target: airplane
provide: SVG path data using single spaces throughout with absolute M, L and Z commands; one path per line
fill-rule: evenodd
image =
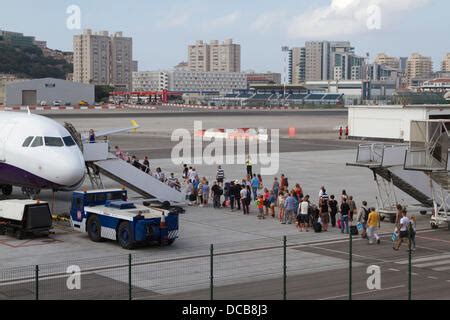
M 14 186 L 22 188 L 23 193 L 31 197 L 39 194 L 40 190 L 47 189 L 55 191 L 74 191 L 83 184 L 86 174 L 84 157 L 79 147 L 67 129 L 56 121 L 43 116 L 33 114 L 29 113 L 0 112 L 0 191 L 7 196 L 12 194 Z M 133 127 L 96 133 L 96 137 L 105 136 L 125 131 L 136 130 L 139 126 L 133 121 Z M 89 137 L 83 136 L 83 141 L 87 141 Z

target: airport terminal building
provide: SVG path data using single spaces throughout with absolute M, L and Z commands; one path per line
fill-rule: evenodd
M 51 78 L 45 78 L 41 79 L 37 79 L 16 83 L 11 83 L 6 85 L 5 92 L 6 97 L 5 102 L 5 106 L 32 106 L 39 105 L 45 101 L 49 106 L 55 101 L 59 101 L 63 105 L 69 104 L 72 105 L 78 105 L 80 101 L 85 101 L 92 105 L 95 101 L 95 86 L 90 84 L 86 84 Z

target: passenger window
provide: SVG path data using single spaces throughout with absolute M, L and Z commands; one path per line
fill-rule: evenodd
M 64 145 L 64 144 L 61 138 L 55 137 L 45 137 L 45 145 L 51 147 L 63 147 Z
M 69 147 L 76 145 L 76 144 L 72 137 L 70 136 L 66 136 L 68 137 L 64 137 L 63 140 L 66 146 Z
M 41 137 L 36 137 L 31 145 L 31 147 L 39 147 L 43 146 L 43 138 Z
M 30 136 L 32 137 L 27 137 L 24 142 L 22 146 L 25 147 L 29 147 L 29 146 L 31 143 L 34 137 Z

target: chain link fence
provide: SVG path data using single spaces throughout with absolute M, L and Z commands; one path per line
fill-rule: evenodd
M 399 252 L 393 251 L 390 237 L 382 238 L 381 244 L 368 245 L 367 240 L 355 235 L 347 239 L 311 244 L 302 243 L 301 237 L 267 238 L 254 240 L 188 248 L 180 255 L 178 250 L 170 250 L 163 256 L 143 253 L 93 259 L 68 261 L 62 263 L 4 269 L 0 269 L 0 300 L 216 300 L 306 300 L 349 299 L 410 299 L 427 297 L 434 292 L 437 299 L 443 290 L 450 290 L 450 281 L 429 282 L 418 276 L 416 267 L 426 267 L 429 262 L 439 258 L 424 256 L 414 257 L 405 243 Z M 450 269 L 443 264 L 433 272 L 446 276 Z M 444 245 L 437 249 L 443 258 L 450 257 L 450 252 Z

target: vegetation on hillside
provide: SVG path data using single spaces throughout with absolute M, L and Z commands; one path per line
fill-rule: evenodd
M 23 78 L 44 78 L 48 77 L 62 79 L 66 79 L 66 75 L 73 72 L 73 65 L 64 60 L 55 59 L 51 57 L 45 57 L 41 49 L 37 46 L 27 47 L 16 47 L 0 43 L 0 73 L 13 74 Z

